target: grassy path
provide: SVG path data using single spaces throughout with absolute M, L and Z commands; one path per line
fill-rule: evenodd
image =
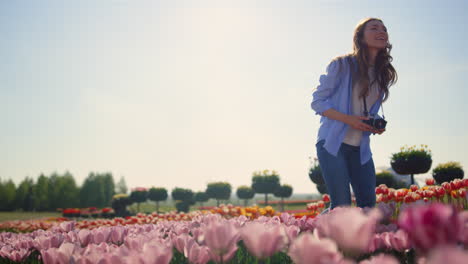
M 60 217 L 62 213 L 54 212 L 0 212 L 0 222 L 15 220 L 24 220 L 37 219 L 49 217 Z

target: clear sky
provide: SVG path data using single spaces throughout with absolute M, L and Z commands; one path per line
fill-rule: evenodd
M 292 185 L 295 193 L 317 193 L 308 176 L 309 157 L 316 157 L 315 146 L 319 120 L 310 107 L 312 92 L 330 60 L 352 50 L 352 35 L 355 25 L 364 17 L 380 17 L 388 29 L 394 65 L 399 75 L 399 82 L 390 88 L 390 98 L 384 105 L 385 116 L 389 123 L 385 134 L 371 136 L 371 146 L 376 167 L 389 167 L 391 153 L 398 151 L 401 146 L 427 144 L 433 153 L 433 166 L 446 161 L 458 161 L 468 169 L 467 83 L 464 78 L 468 76 L 467 1 L 250 1 L 142 1 L 119 0 L 97 1 L 31 1 L 0 1 L 0 177 L 18 183 L 27 176 L 37 178 L 39 174 L 70 171 L 80 185 L 90 172 L 112 172 L 117 181 L 123 175 L 129 187 L 180 187 L 203 191 L 209 181 L 229 181 L 234 189 L 241 185 L 251 185 L 252 172 L 267 169 L 279 171 L 281 182 Z M 426 174 L 415 177 L 421 180 L 431 175 Z

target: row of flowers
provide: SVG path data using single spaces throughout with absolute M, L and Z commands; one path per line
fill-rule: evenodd
M 386 221 L 388 216 L 382 209 L 376 208 L 366 210 L 356 207 L 336 208 L 327 213 L 311 219 L 305 217 L 298 219 L 287 213 L 270 217 L 262 216 L 252 220 L 243 215 L 226 219 L 219 214 L 208 213 L 199 215 L 188 221 L 160 221 L 154 224 L 101 227 L 92 230 L 76 228 L 78 223 L 71 221 L 63 222 L 47 231 L 39 230 L 27 234 L 0 233 L 0 258 L 26 262 L 39 257 L 45 263 L 189 263 L 204 264 L 210 261 L 218 263 L 255 263 L 259 261 L 271 263 L 335 263 L 348 264 L 355 263 L 366 264 L 373 263 L 394 264 L 402 262 L 433 264 L 434 263 L 465 263 L 468 253 L 463 247 L 468 247 L 468 212 L 460 212 L 452 206 L 440 203 L 409 205 L 399 216 L 396 231 L 378 232 L 380 224 Z
M 400 207 L 419 201 L 427 202 L 440 202 L 454 205 L 459 210 L 464 210 L 468 209 L 468 199 L 467 195 L 468 183 L 468 179 L 456 179 L 450 182 L 445 182 L 440 185 L 435 185 L 434 179 L 426 179 L 426 186 L 420 187 L 413 185 L 408 188 L 397 189 L 389 188 L 383 184 L 382 184 L 375 188 L 377 204 L 383 203 L 392 204 L 396 209 L 392 219 L 395 221 L 399 214 Z M 330 198 L 328 194 L 324 194 L 321 201 L 307 204 L 307 208 L 309 211 L 301 214 L 310 217 L 315 217 L 328 207 L 330 202 Z M 355 204 L 355 197 L 352 198 L 352 203 Z
M 226 205 L 222 204 L 218 207 L 213 207 L 207 210 L 202 210 L 185 213 L 178 213 L 174 211 L 166 213 L 158 213 L 154 212 L 150 214 L 139 213 L 135 216 L 129 216 L 124 218 L 118 217 L 110 219 L 97 219 L 77 221 L 75 226 L 79 229 L 93 229 L 98 227 L 107 226 L 142 224 L 154 224 L 160 221 L 189 221 L 200 215 L 209 214 L 218 214 L 227 219 L 240 216 L 244 216 L 250 219 L 255 219 L 264 216 L 273 216 L 279 214 L 270 206 L 263 207 L 255 206 L 247 207 L 235 206 L 230 204 Z M 41 220 L 17 221 L 12 221 L 0 223 L 0 231 L 21 232 L 31 232 L 40 229 L 47 230 L 70 218 L 48 218 Z M 78 209 L 65 209 L 70 213 L 73 213 L 72 218 L 79 215 L 78 212 L 83 212 Z
M 114 210 L 112 208 L 108 207 L 100 209 L 99 209 L 95 207 L 89 207 L 87 208 L 69 208 L 61 209 L 62 208 L 57 209 L 57 211 L 61 212 L 64 218 L 65 217 L 81 217 L 85 218 L 92 217 L 96 218 L 97 217 L 109 218 L 114 216 L 115 214 Z

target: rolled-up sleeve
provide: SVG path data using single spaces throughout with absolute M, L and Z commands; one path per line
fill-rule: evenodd
M 328 65 L 326 69 L 326 73 L 322 74 L 319 79 L 319 84 L 315 90 L 312 95 L 313 99 L 312 98 L 311 108 L 319 115 L 323 115 L 323 112 L 333 107 L 330 101 L 330 97 L 334 92 L 339 84 L 339 79 L 340 79 L 338 75 L 339 71 L 339 61 L 335 60 Z

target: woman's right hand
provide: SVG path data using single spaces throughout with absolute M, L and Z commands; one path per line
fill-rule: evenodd
M 346 118 L 345 123 L 351 126 L 352 128 L 363 131 L 374 132 L 374 131 L 373 127 L 361 121 L 363 120 L 367 120 L 370 118 L 363 116 L 348 115 Z

